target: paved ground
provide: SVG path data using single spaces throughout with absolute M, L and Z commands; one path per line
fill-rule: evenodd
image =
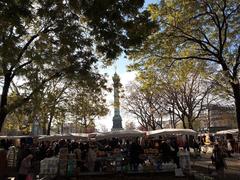
M 195 170 L 196 172 L 194 173 L 202 174 L 208 176 L 214 177 L 214 174 L 216 174 L 215 169 L 216 168 L 212 165 L 211 160 L 210 158 L 211 154 L 202 154 L 202 157 L 197 159 L 193 159 L 192 157 L 192 166 L 193 174 Z M 226 158 L 227 169 L 224 170 L 224 177 L 221 179 L 225 179 L 229 180 L 231 179 L 236 180 L 240 180 L 240 156 L 238 155 L 232 155 L 234 156 L 230 158 Z

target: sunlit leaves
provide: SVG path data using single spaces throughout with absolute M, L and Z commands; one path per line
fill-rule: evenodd
M 74 1 L 60 1 L 42 0 L 34 1 L 11 0 L 9 1 L 0 1 L 0 52 L 1 78 L 5 80 L 3 89 L 0 113 L 0 128 L 8 112 L 3 107 L 8 104 L 8 96 L 11 83 L 20 77 L 21 79 L 21 86 L 17 83 L 15 84 L 21 88 L 20 92 L 24 100 L 19 100 L 15 104 L 19 106 L 23 103 L 29 101 L 32 97 L 43 89 L 47 82 L 61 77 L 68 80 L 72 80 L 81 87 L 88 88 L 94 93 L 95 91 L 100 92 L 105 86 L 106 81 L 101 75 L 97 73 L 96 62 L 100 59 L 107 65 L 111 64 L 114 59 L 123 52 L 142 42 L 143 39 L 151 32 L 153 25 L 149 18 L 149 12 L 139 10 L 143 5 L 144 1 L 129 0 L 119 1 L 106 0 L 102 2 L 97 0 L 84 1 L 80 0 Z

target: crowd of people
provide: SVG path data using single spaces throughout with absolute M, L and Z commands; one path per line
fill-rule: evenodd
M 128 139 L 124 139 L 113 138 L 109 140 L 79 142 L 72 140 L 40 141 L 31 140 L 30 142 L 22 141 L 17 145 L 13 141 L 1 140 L 0 147 L 0 179 L 4 179 L 7 168 L 12 168 L 17 172 L 19 180 L 26 180 L 27 176 L 32 174 L 55 175 L 62 169 L 67 170 L 61 175 L 76 175 L 76 173 L 87 172 L 104 172 L 109 170 L 107 159 L 115 159 L 116 162 L 119 157 L 121 162 L 119 164 L 121 171 L 124 165 L 129 171 L 139 171 L 147 161 L 150 162 L 149 158 L 149 154 L 145 154 L 149 149 L 156 150 L 151 152 L 154 157 L 154 163 L 158 169 L 163 163 L 173 162 L 175 164 L 175 168 L 180 168 L 179 155 L 179 148 L 189 151 L 190 147 L 200 154 L 201 152 L 201 139 L 196 139 L 185 136 L 174 136 L 166 138 L 160 137 L 156 139 L 142 139 L 136 138 Z M 211 157 L 214 165 L 216 166 L 216 169 L 220 174 L 226 166 L 224 159 L 226 155 L 231 156 L 232 150 L 231 142 L 229 140 L 226 144 L 218 142 L 214 147 L 213 152 Z
M 160 136 L 158 140 L 141 140 L 138 138 L 124 140 L 116 138 L 109 140 L 105 140 L 90 142 L 79 142 L 71 140 L 47 141 L 34 141 L 28 144 L 26 141 L 22 141 L 17 145 L 12 141 L 1 140 L 1 147 L 0 156 L 1 166 L 0 172 L 6 172 L 3 168 L 14 168 L 18 173 L 18 180 L 25 180 L 28 175 L 33 174 L 38 174 L 40 173 L 45 174 L 57 173 L 61 158 L 68 159 L 67 172 L 74 168 L 80 172 L 107 171 L 106 169 L 108 168 L 104 159 L 120 156 L 122 162 L 121 162 L 120 166 L 126 165 L 130 171 L 135 171 L 139 170 L 139 165 L 143 165 L 146 158 L 144 155 L 144 149 L 154 149 L 158 151 L 154 154 L 159 158 L 159 163 L 166 163 L 172 160 L 176 165 L 176 167 L 180 167 L 178 153 L 179 149 L 179 145 L 176 138 L 173 137 L 169 139 L 162 139 Z M 71 166 L 70 159 L 74 160 L 75 165 Z M 64 151 L 67 151 L 67 158 L 64 157 Z M 3 178 L 4 173 L 0 174 Z M 73 157 L 69 159 L 70 155 Z

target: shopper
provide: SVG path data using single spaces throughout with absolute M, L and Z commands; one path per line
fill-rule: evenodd
M 7 162 L 7 152 L 4 148 L 4 141 L 1 141 L 0 144 L 0 178 L 1 180 L 5 180 L 6 178 Z
M 8 163 L 8 167 L 16 167 L 17 159 L 17 152 L 16 147 L 12 144 L 9 148 L 7 155 Z
M 130 166 L 131 170 L 136 171 L 138 170 L 138 166 L 140 162 L 140 154 L 144 153 L 143 152 L 142 148 L 141 147 L 138 142 L 138 140 L 135 140 L 130 146 L 129 152 L 130 156 Z
M 93 145 L 90 145 L 87 156 L 87 161 L 88 169 L 90 172 L 94 172 L 95 168 L 96 154 L 95 150 L 94 149 Z
M 215 144 L 214 146 L 213 153 L 211 159 L 212 157 L 213 164 L 214 164 L 216 169 L 217 175 L 219 178 L 224 177 L 224 168 L 226 168 L 225 159 L 224 160 L 225 156 L 225 155 L 223 151 L 218 144 Z
M 227 140 L 227 149 L 228 157 L 232 157 L 231 153 L 232 153 L 233 150 L 230 140 Z
M 33 156 L 31 153 L 25 157 L 21 162 L 19 172 L 18 180 L 26 180 L 27 176 L 30 175 L 30 172 L 32 164 L 31 162 L 33 158 Z

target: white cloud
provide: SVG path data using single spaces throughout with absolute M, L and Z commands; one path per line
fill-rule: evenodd
M 122 75 L 120 76 L 121 80 L 121 84 L 122 83 L 124 87 L 130 82 L 134 80 L 136 76 L 136 72 L 132 71 L 133 72 L 126 72 Z

